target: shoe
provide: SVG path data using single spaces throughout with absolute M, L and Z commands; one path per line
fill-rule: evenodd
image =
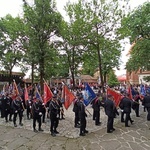
M 9 119 L 9 121 L 12 121 L 12 119 Z
M 17 127 L 17 124 L 14 124 L 14 127 Z
M 80 126 L 78 125 L 73 126 L 76 128 L 80 128 Z
M 94 125 L 99 126 L 102 124 L 100 123 Z
M 114 131 L 111 130 L 109 131 L 106 132 L 108 133 L 112 133 Z
M 139 115 L 135 117 L 141 117 Z
M 37 130 L 43 132 L 44 130 L 40 128 L 41 129 Z
M 35 129 L 34 128 L 34 132 L 38 133 L 37 132 L 39 131 Z
M 133 122 L 135 121 L 131 120 L 131 124 L 133 124 Z
M 54 138 L 56 135 L 53 131 L 51 134 Z
M 114 128 L 112 129 L 111 130 L 111 131 L 115 131 L 115 128 Z
M 8 120 L 6 120 L 6 123 L 8 123 Z
M 85 136 L 85 133 L 81 133 L 78 135 L 82 136 Z
M 125 125 L 125 127 L 131 127 L 129 125 Z
M 23 123 L 19 123 L 20 126 L 23 126 Z
M 89 133 L 89 131 L 87 130 L 85 130 L 84 133 Z
M 123 120 L 120 122 L 124 123 L 126 121 Z
M 62 119 L 63 120 L 65 120 L 64 116 Z
M 59 134 L 59 133 L 56 129 L 54 132 L 55 134 Z

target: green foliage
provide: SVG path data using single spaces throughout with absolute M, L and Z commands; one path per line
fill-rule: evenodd
M 107 82 L 110 87 L 113 87 L 119 85 L 119 83 L 115 74 L 113 70 L 112 69 L 109 73 L 108 77 L 108 81 Z
M 149 54 L 150 46 L 150 8 L 150 2 L 147 2 L 142 5 L 138 7 L 130 13 L 129 14 L 129 15 L 122 20 L 122 26 L 121 30 L 122 36 L 126 37 L 130 37 L 130 39 L 131 43 L 135 42 L 136 43 L 132 50 L 130 54 L 130 58 L 128 62 L 127 63 L 126 67 L 128 71 L 136 71 L 140 68 L 143 70 L 150 70 L 150 52 Z
M 53 64 L 57 63 L 55 58 L 58 54 L 56 50 L 53 46 L 53 42 L 52 38 L 57 36 L 58 34 L 59 36 L 60 24 L 62 19 L 61 14 L 57 12 L 55 3 L 54 1 L 44 0 L 46 1 L 40 0 L 36 0 L 34 6 L 31 6 L 26 3 L 24 5 L 24 20 L 25 18 L 27 28 L 26 32 L 29 41 L 27 46 L 28 52 L 27 54 L 28 58 L 28 62 L 31 62 L 35 64 L 38 71 L 39 71 L 40 75 L 40 80 L 43 80 L 44 75 L 47 78 L 51 76 L 49 76 L 50 69 L 49 69 Z
M 143 79 L 145 80 L 143 81 L 150 82 L 150 76 L 145 76 Z
M 0 48 L 1 58 L 1 64 L 5 70 L 10 71 L 12 71 L 13 67 L 16 66 L 21 66 L 21 62 L 24 54 L 24 50 L 21 41 L 23 36 L 24 26 L 22 19 L 18 17 L 14 18 L 10 15 L 8 15 L 5 17 L 0 19 L 0 30 L 1 34 L 0 38 L 1 44 Z
M 81 42 L 86 48 L 85 53 L 83 59 L 83 64 L 84 68 L 83 72 L 91 73 L 92 71 L 96 69 L 96 67 L 99 67 L 101 80 L 103 85 L 103 76 L 107 74 L 109 70 L 113 68 L 114 67 L 118 67 L 119 65 L 119 61 L 121 53 L 120 45 L 119 42 L 119 38 L 117 34 L 116 35 L 118 27 L 119 29 L 119 24 L 124 13 L 125 8 L 121 7 L 119 1 L 110 1 L 100 0 L 94 1 L 96 0 L 92 0 L 87 2 L 85 1 L 78 1 L 78 3 L 74 6 L 82 6 L 82 8 L 78 9 L 81 11 L 78 11 L 78 15 L 73 15 L 76 14 L 74 10 L 69 7 L 69 10 L 73 10 L 68 14 L 72 17 L 71 21 L 74 20 L 78 20 L 75 18 L 80 18 L 80 21 L 77 22 L 78 24 L 79 29 L 82 33 L 79 38 Z

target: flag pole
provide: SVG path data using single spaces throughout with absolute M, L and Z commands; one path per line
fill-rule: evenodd
M 43 77 L 44 82 L 50 91 L 51 91 L 51 90 L 47 83 L 45 79 Z M 53 96 L 53 93 L 52 94 Z
M 25 110 L 24 103 L 23 105 L 23 100 L 20 95 L 16 84 L 15 79 L 13 79 L 14 85 L 15 83 L 15 88 L 17 92 L 17 93 L 19 96 L 22 102 L 21 103 L 21 104 L 23 108 L 23 110 Z

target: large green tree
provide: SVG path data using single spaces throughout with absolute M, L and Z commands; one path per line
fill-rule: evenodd
M 9 84 L 12 80 L 11 75 L 12 75 L 12 71 L 14 67 L 15 66 L 22 67 L 22 59 L 24 54 L 24 49 L 22 45 L 22 40 L 23 36 L 24 26 L 23 20 L 19 17 L 14 18 L 10 15 L 6 15 L 6 16 L 0 19 L 0 34 L 1 32 L 0 40 L 1 44 L 0 45 L 1 60 L 1 65 L 4 70 L 9 72 L 10 78 Z
M 133 47 L 130 52 L 130 57 L 126 65 L 126 67 L 129 72 L 133 71 L 137 71 L 140 69 L 142 70 L 140 71 L 149 70 L 150 70 L 150 52 L 149 54 L 150 48 L 150 9 L 150 2 L 146 2 L 133 10 L 133 11 L 129 13 L 127 17 L 125 17 L 122 21 L 122 26 L 121 30 L 120 30 L 123 36 L 128 37 L 130 38 L 130 42 L 131 44 L 135 43 Z
M 53 40 L 55 36 L 59 34 L 60 25 L 62 18 L 60 14 L 57 10 L 56 7 L 55 1 L 53 0 L 44 0 L 46 1 L 40 0 L 35 0 L 33 6 L 31 6 L 24 0 L 24 16 L 25 22 L 28 27 L 27 33 L 30 45 L 31 45 L 31 48 L 29 48 L 29 52 L 30 58 L 34 60 L 33 63 L 37 65 L 36 66 L 39 72 L 40 78 L 41 91 L 43 92 L 43 79 L 45 76 L 45 69 L 46 67 L 50 67 L 52 66 L 50 65 L 55 63 L 55 58 L 56 52 L 52 46 Z
M 110 70 L 109 73 L 110 74 L 106 77 L 108 77 L 108 81 L 107 82 L 110 87 L 113 87 L 119 85 L 118 79 L 117 78 L 114 72 L 114 70 Z
M 70 74 L 69 74 L 72 79 L 73 83 L 73 88 L 75 88 L 75 76 L 77 76 L 79 72 L 79 66 L 83 61 L 83 54 L 86 49 L 86 46 L 83 45 L 81 39 L 82 35 L 82 27 L 80 27 L 85 25 L 83 23 L 84 15 L 82 8 L 81 2 L 73 4 L 72 5 L 69 1 L 66 6 L 65 9 L 68 16 L 68 20 L 70 21 L 63 21 L 61 27 L 61 35 L 62 39 L 61 46 L 60 50 L 63 51 L 63 55 L 67 56 L 66 57 L 66 63 L 64 67 L 64 68 L 68 67 L 69 71 Z
M 101 84 L 104 85 L 104 82 L 103 71 L 106 67 L 106 66 L 110 65 L 114 58 L 116 62 L 115 66 L 113 63 L 112 67 L 118 66 L 119 58 L 119 57 L 121 53 L 119 52 L 120 48 L 119 44 L 115 44 L 116 47 L 111 48 L 105 41 L 109 41 L 111 43 L 119 43 L 119 38 L 116 32 L 119 27 L 120 29 L 120 25 L 121 19 L 124 16 L 125 12 L 126 1 L 122 1 L 121 3 L 117 0 L 105 1 L 107 0 L 98 0 L 82 1 L 80 0 L 76 3 L 79 9 L 77 14 L 75 7 L 69 7 L 71 11 L 68 13 L 72 15 L 70 22 L 73 21 L 78 20 L 76 26 L 78 26 L 78 30 L 77 30 L 80 35 L 78 38 L 80 41 L 82 45 L 86 46 L 86 48 L 89 59 L 95 57 L 89 57 L 91 53 L 91 49 L 93 51 L 94 49 L 97 58 L 92 61 L 98 60 L 98 67 L 100 71 Z M 110 56 L 110 51 L 114 51 L 115 52 L 111 52 L 115 55 Z M 106 55 L 109 54 L 109 58 L 107 57 L 105 58 Z M 103 54 L 107 52 L 107 54 Z M 115 56 L 116 53 L 116 58 Z M 109 64 L 108 62 L 109 59 Z

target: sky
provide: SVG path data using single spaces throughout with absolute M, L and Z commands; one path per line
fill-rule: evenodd
M 3 17 L 7 15 L 7 14 L 11 14 L 14 18 L 15 17 L 22 14 L 22 7 L 23 3 L 22 0 L 0 0 L 0 17 Z M 120 67 L 120 70 L 116 70 L 116 74 L 117 76 L 121 75 L 126 74 L 125 67 L 126 61 L 127 63 L 128 57 L 125 55 L 128 53 L 128 49 L 129 50 L 131 45 L 129 44 L 129 40 L 126 40 L 126 43 L 124 51 L 122 53 L 121 59 L 122 63 Z M 63 9 L 65 5 L 68 0 L 56 0 L 57 7 L 58 11 L 60 11 L 61 12 L 64 17 L 65 15 L 65 11 Z M 131 9 L 133 9 L 137 7 L 147 1 L 149 0 L 129 0 L 129 2 Z M 17 71 L 20 69 L 16 68 L 12 71 Z M 78 1 L 76 0 L 69 0 L 72 2 Z M 32 0 L 28 0 L 28 2 L 34 1 Z

